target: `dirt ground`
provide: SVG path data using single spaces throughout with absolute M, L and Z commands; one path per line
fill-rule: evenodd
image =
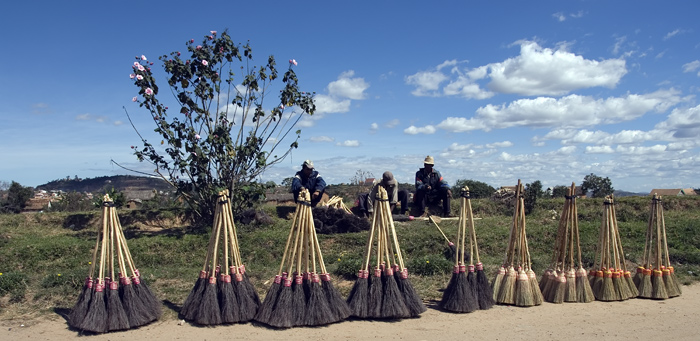
M 466 338 L 480 340 L 628 340 L 634 339 L 657 340 L 700 340 L 700 284 L 683 287 L 683 294 L 679 297 L 659 301 L 639 299 L 608 303 L 596 301 L 588 304 L 571 303 L 559 304 L 544 303 L 540 306 L 525 308 L 506 306 L 496 306 L 489 310 L 463 314 L 444 313 L 436 309 L 435 302 L 428 302 L 429 310 L 418 318 L 393 322 L 350 320 L 323 327 L 276 330 L 253 324 L 244 324 L 210 327 L 198 327 L 176 320 L 163 320 L 134 330 L 82 337 L 78 332 L 68 329 L 64 319 L 57 315 L 52 315 L 40 320 L 24 321 L 0 321 L 0 340 L 63 340 L 67 339 L 100 340 L 214 340 L 221 339 L 254 340 L 364 340 L 379 339 L 402 340 L 457 340 Z

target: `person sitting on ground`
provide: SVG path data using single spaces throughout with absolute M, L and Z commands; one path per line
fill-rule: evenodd
M 383 187 L 387 192 L 388 199 L 390 204 L 390 212 L 393 212 L 398 202 L 401 202 L 400 210 L 401 214 L 405 215 L 408 208 L 408 191 L 398 189 L 398 184 L 394 177 L 392 172 L 388 171 L 383 173 L 381 181 L 374 180 L 370 193 L 361 194 L 358 198 L 358 204 L 361 216 L 366 217 L 371 217 L 374 210 L 374 208 L 379 186 Z
M 296 173 L 292 181 L 291 190 L 294 196 L 295 203 L 297 202 L 300 191 L 305 187 L 311 194 L 311 206 L 315 208 L 322 198 L 326 187 L 326 183 L 319 173 L 319 172 L 314 169 L 314 163 L 310 160 L 305 160 L 302 165 L 302 169 Z
M 415 183 L 416 193 L 414 203 L 417 207 L 417 215 L 422 216 L 427 216 L 426 207 L 428 203 L 438 203 L 442 200 L 443 216 L 450 217 L 450 202 L 452 195 L 449 185 L 443 178 L 439 171 L 434 168 L 434 158 L 428 155 L 424 160 L 424 168 L 420 168 L 416 173 Z

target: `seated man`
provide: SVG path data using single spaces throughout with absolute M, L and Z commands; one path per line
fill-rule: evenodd
M 296 173 L 292 181 L 291 192 L 293 193 L 295 202 L 297 202 L 299 194 L 302 188 L 307 188 L 311 195 L 311 206 L 316 208 L 316 206 L 322 198 L 326 186 L 325 182 L 321 176 L 314 168 L 313 162 L 310 160 L 306 160 L 302 165 L 302 169 Z
M 416 178 L 415 182 L 416 192 L 414 203 L 417 208 L 417 215 L 423 216 L 426 215 L 425 209 L 428 202 L 435 203 L 442 201 L 443 216 L 447 217 L 450 216 L 450 201 L 452 194 L 449 185 L 442 177 L 439 171 L 434 169 L 434 160 L 432 156 L 427 156 L 424 161 L 424 168 L 420 168 L 416 173 Z
M 369 194 L 365 193 L 360 195 L 358 199 L 358 204 L 362 217 L 371 217 L 374 210 L 374 208 L 379 185 L 382 186 L 387 192 L 388 199 L 390 204 L 390 211 L 393 212 L 398 202 L 401 201 L 401 214 L 404 216 L 408 208 L 408 191 L 398 189 L 398 184 L 390 170 L 383 173 L 381 181 L 375 181 Z

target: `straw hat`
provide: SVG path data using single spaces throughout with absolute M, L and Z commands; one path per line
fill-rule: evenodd
M 428 157 L 427 155 L 424 161 L 424 164 L 434 165 L 434 161 L 433 157 L 428 155 Z
M 305 167 L 310 169 L 314 169 L 314 165 L 312 161 L 310 160 L 305 160 L 303 164 L 302 163 L 302 167 Z
M 391 186 L 395 186 L 397 183 L 392 173 L 393 172 L 387 171 L 383 173 L 382 178 L 382 182 L 386 185 Z

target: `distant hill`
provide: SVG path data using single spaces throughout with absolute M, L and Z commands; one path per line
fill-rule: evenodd
M 173 188 L 166 182 L 159 178 L 125 175 L 119 175 L 115 176 L 106 176 L 93 178 L 79 179 L 64 179 L 54 180 L 45 184 L 37 186 L 36 189 L 49 191 L 54 190 L 60 190 L 66 192 L 81 192 L 96 193 L 113 188 L 118 191 L 124 192 L 127 199 L 141 199 L 143 200 L 152 198 L 154 194 L 153 191 L 161 192 L 172 192 Z
M 646 192 L 630 192 L 619 190 L 615 190 L 613 194 L 614 194 L 615 197 L 637 196 L 646 196 L 650 193 Z

